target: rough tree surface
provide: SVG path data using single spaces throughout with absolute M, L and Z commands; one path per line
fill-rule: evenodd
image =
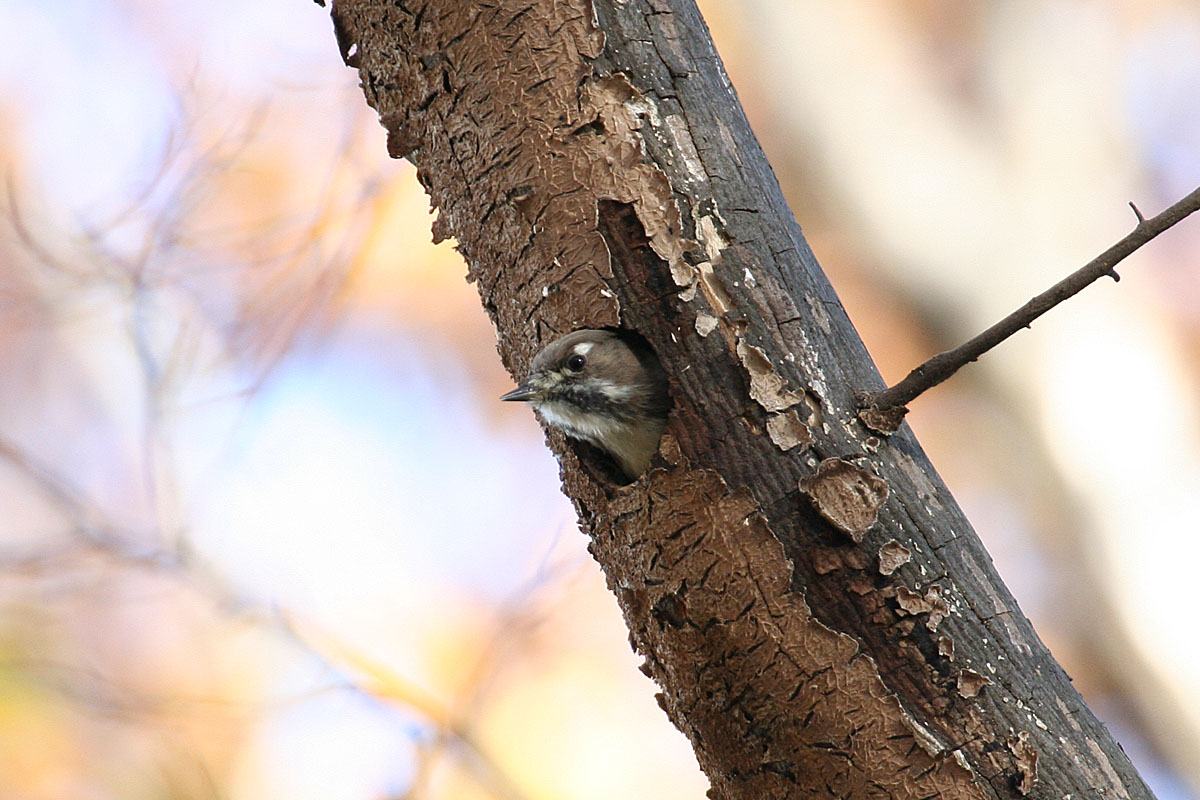
M 573 328 L 622 326 L 639 331 L 655 347 L 669 373 L 675 407 L 656 467 L 630 487 L 612 485 L 583 448 L 549 434 L 580 519 L 670 719 L 690 738 L 716 798 L 1147 798 L 1151 796 L 1115 743 L 1082 702 L 997 577 L 973 531 L 906 428 L 885 439 L 857 422 L 855 394 L 882 388 L 873 365 L 806 245 L 751 132 L 692 0 L 334 0 L 337 40 L 387 130 L 390 155 L 411 159 L 437 210 L 435 238 L 455 237 L 497 331 L 502 359 L 518 377 L 541 346 Z

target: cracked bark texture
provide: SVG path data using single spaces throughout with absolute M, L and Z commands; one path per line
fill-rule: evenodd
M 551 431 L 547 440 L 561 459 L 563 484 L 622 612 L 667 716 L 690 738 L 715 798 L 1150 798 L 1125 755 L 1081 700 L 995 573 L 987 554 L 906 427 L 882 439 L 856 421 L 856 394 L 883 388 L 875 369 L 791 216 L 691 0 L 335 0 L 332 11 L 337 42 L 388 132 L 389 153 L 413 161 L 437 211 L 434 238 L 455 237 L 497 332 L 500 355 L 516 377 L 542 345 L 573 328 L 619 326 L 637 330 L 653 345 L 669 374 L 675 407 L 655 467 L 630 487 L 610 484 L 587 451 Z

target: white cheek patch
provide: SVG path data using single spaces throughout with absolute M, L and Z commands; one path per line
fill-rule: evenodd
M 621 426 L 620 422 L 609 417 L 580 411 L 573 404 L 551 401 L 537 404 L 536 408 L 548 423 L 563 430 L 571 436 L 588 440 L 598 444 L 606 443 L 615 435 L 619 434 Z
M 601 379 L 597 379 L 591 382 L 593 386 L 610 401 L 619 403 L 628 400 L 634 391 L 633 387 Z

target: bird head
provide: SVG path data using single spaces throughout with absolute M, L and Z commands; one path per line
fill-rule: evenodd
M 533 406 L 547 423 L 561 429 L 569 436 L 590 442 L 615 457 L 627 474 L 633 479 L 644 470 L 657 447 L 670 406 L 666 377 L 656 357 L 647 345 L 629 336 L 607 330 L 585 329 L 568 334 L 548 344 L 534 358 L 526 380 L 517 388 L 501 397 L 504 401 L 524 401 Z

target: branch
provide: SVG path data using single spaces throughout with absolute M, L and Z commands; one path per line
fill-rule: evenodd
M 620 326 L 645 336 L 671 377 L 674 410 L 655 468 L 620 490 L 590 472 L 586 454 L 553 432 L 548 440 L 561 459 L 563 485 L 617 600 L 664 712 L 690 739 L 716 799 L 749 800 L 821 796 L 1025 800 L 1032 786 L 1039 797 L 1096 795 L 1153 798 L 1111 736 L 1087 709 L 995 573 L 987 554 L 910 435 L 883 447 L 859 426 L 844 424 L 859 408 L 851 389 L 878 377 L 843 313 L 804 313 L 835 301 L 746 122 L 693 0 L 496 0 L 483 11 L 456 0 L 333 0 L 338 45 L 357 68 L 368 100 L 388 131 L 389 152 L 412 159 L 439 214 L 434 236 L 455 238 L 498 333 L 498 349 L 510 370 L 521 374 L 551 331 Z M 780 457 L 782 444 L 762 431 L 781 422 L 806 435 L 804 456 Z M 810 401 L 813 413 L 787 410 Z
M 1200 208 L 1200 186 L 1182 199 L 1155 217 L 1146 219 L 1134 204 L 1130 204 L 1138 220 L 1133 231 L 1086 265 L 983 332 L 956 348 L 936 355 L 914 369 L 900 382 L 884 390 L 865 396 L 860 417 L 873 429 L 889 432 L 897 428 L 907 410 L 906 405 L 927 390 L 945 381 L 966 364 L 974 361 L 1021 329 L 1030 327 L 1034 320 L 1105 275 L 1119 281 L 1115 266 L 1142 246 Z

